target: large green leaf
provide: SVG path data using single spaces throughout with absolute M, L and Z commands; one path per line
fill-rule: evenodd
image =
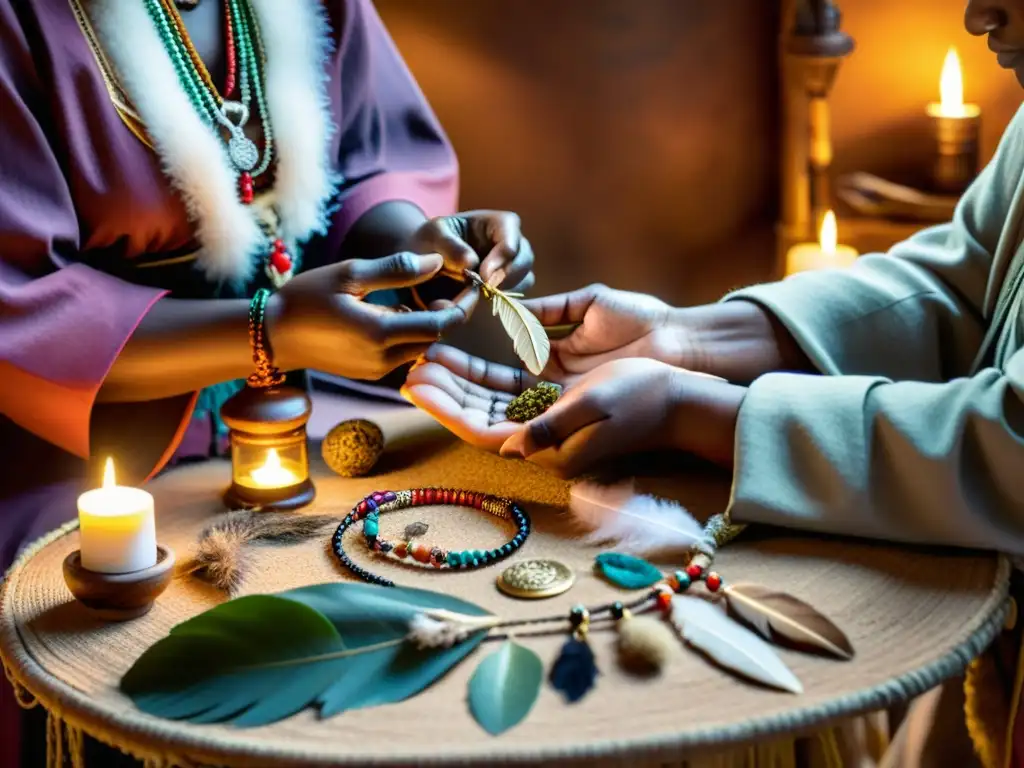
M 476 669 L 468 684 L 468 699 L 470 711 L 479 724 L 492 735 L 497 735 L 521 722 L 532 708 L 538 696 L 543 678 L 543 665 L 538 655 L 533 651 L 512 641 L 506 641 L 499 649 L 484 659 Z
M 488 615 L 482 608 L 458 599 L 429 591 L 335 582 L 277 594 L 249 596 L 226 602 L 173 628 L 168 636 L 148 649 L 123 678 L 120 687 L 144 711 L 164 717 L 202 722 L 229 722 L 241 726 L 263 725 L 287 717 L 307 706 L 319 705 L 323 717 L 349 709 L 399 701 L 422 691 L 478 646 L 487 633 L 483 629 L 450 648 L 418 648 L 405 641 L 413 616 L 425 610 L 441 610 L 477 616 Z

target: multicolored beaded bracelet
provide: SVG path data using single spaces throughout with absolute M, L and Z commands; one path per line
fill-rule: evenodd
M 469 570 L 493 564 L 510 556 L 520 548 L 530 533 L 531 522 L 527 513 L 511 500 L 477 492 L 438 488 L 421 488 L 396 492 L 390 491 L 376 491 L 360 501 L 339 525 L 332 538 L 332 549 L 341 564 L 362 580 L 382 586 L 396 586 L 393 581 L 372 573 L 353 562 L 342 546 L 344 534 L 356 522 L 363 520 L 363 533 L 368 546 L 373 551 L 401 560 L 411 558 L 420 563 L 438 568 Z M 490 550 L 448 551 L 421 543 L 400 542 L 396 544 L 379 535 L 379 513 L 430 505 L 454 505 L 477 508 L 499 518 L 512 520 L 517 526 L 517 533 L 505 544 Z

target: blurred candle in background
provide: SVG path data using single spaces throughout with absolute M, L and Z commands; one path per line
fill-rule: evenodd
M 931 180 L 935 190 L 949 194 L 961 194 L 977 175 L 979 162 L 980 108 L 974 104 L 965 104 L 962 66 L 955 47 L 951 47 L 947 53 L 940 76 L 940 102 L 928 104 L 927 111 L 931 124 L 931 133 L 934 143 L 934 157 L 931 170 Z
M 799 243 L 790 248 L 786 257 L 786 276 L 800 272 L 815 269 L 846 267 L 853 263 L 858 256 L 858 252 L 850 246 L 838 244 L 838 227 L 834 212 L 830 209 L 823 218 L 818 243 Z

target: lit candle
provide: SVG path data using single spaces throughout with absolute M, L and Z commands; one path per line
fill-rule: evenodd
M 956 49 L 952 46 L 947 53 L 940 77 L 940 102 L 927 105 L 927 113 L 931 121 L 931 128 L 935 144 L 935 158 L 931 172 L 933 184 L 937 190 L 950 193 L 961 193 L 977 175 L 979 159 L 980 107 L 974 104 L 965 104 L 962 67 Z
M 790 248 L 786 257 L 786 275 L 814 269 L 846 267 L 853 263 L 859 253 L 850 246 L 838 244 L 838 235 L 836 218 L 834 212 L 830 210 L 824 216 L 819 235 L 819 243 L 798 243 Z
M 251 471 L 250 476 L 257 488 L 284 488 L 297 484 L 299 480 L 295 473 L 283 466 L 279 455 L 276 449 L 270 449 L 263 465 Z
M 157 552 L 153 496 L 140 489 L 116 485 L 113 461 L 107 458 L 102 487 L 85 492 L 78 499 L 78 511 L 80 527 L 80 551 L 82 567 L 89 571 L 104 573 L 130 573 L 152 567 L 157 563 Z

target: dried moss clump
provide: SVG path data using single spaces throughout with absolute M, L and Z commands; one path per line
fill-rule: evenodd
M 341 422 L 331 429 L 323 440 L 321 451 L 324 461 L 332 471 L 343 477 L 355 477 L 364 476 L 372 470 L 384 451 L 384 436 L 379 426 L 372 422 L 362 419 L 355 419 Z
M 512 422 L 524 423 L 542 414 L 556 402 L 562 393 L 562 388 L 557 384 L 546 382 L 541 382 L 526 390 L 510 402 L 506 409 L 506 418 Z

